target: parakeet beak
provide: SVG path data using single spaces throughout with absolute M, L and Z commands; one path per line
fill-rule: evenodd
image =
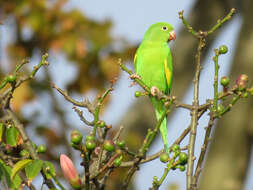
M 174 31 L 172 31 L 168 34 L 171 35 L 169 37 L 169 41 L 174 40 L 176 39 L 176 35 Z

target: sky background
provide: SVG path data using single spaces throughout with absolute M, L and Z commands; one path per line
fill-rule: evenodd
M 116 38 L 125 38 L 131 43 L 135 44 L 141 42 L 143 36 L 147 28 L 153 23 L 163 21 L 168 22 L 174 26 L 176 34 L 183 25 L 178 18 L 178 12 L 184 10 L 186 16 L 191 11 L 194 1 L 189 1 L 185 0 L 179 1 L 166 1 L 160 0 L 154 1 L 136 0 L 120 1 L 113 0 L 105 1 L 96 0 L 90 1 L 72 0 L 66 7 L 67 9 L 76 8 L 83 10 L 84 14 L 90 18 L 100 21 L 107 19 L 113 20 L 114 26 L 111 34 Z M 206 99 L 212 97 L 212 82 L 214 70 L 211 57 L 213 56 L 213 49 L 225 43 L 229 48 L 229 53 L 224 56 L 220 56 L 220 77 L 229 74 L 229 65 L 232 59 L 236 37 L 239 31 L 241 21 L 239 16 L 235 16 L 231 22 L 225 27 L 212 48 L 210 50 L 206 60 L 204 60 L 204 68 L 201 73 L 200 96 L 200 103 L 204 103 Z M 134 93 L 139 88 L 136 86 L 129 88 L 130 81 L 127 74 L 122 73 L 115 88 L 110 105 L 102 117 L 107 123 L 118 124 L 120 119 L 135 100 Z M 155 175 L 160 178 L 163 172 L 165 166 L 158 159 L 149 164 L 143 164 L 135 179 L 136 189 L 141 190 L 147 190 L 152 184 L 152 179 Z M 168 125 L 169 127 L 168 136 L 172 143 L 190 123 L 189 111 L 179 109 L 174 113 L 171 114 L 175 115 Z M 165 181 L 161 187 L 162 190 L 169 184 L 175 183 L 179 185 L 179 189 L 185 189 L 185 172 L 170 172 Z M 203 139 L 204 128 L 208 120 L 207 115 L 200 120 L 198 130 L 201 135 L 197 136 L 197 143 L 196 150 L 200 150 Z M 148 154 L 155 153 L 163 147 L 161 138 L 159 138 Z M 184 102 L 191 103 L 193 91 L 191 86 L 183 100 Z M 244 190 L 248 190 L 253 188 L 253 183 L 251 174 L 248 179 Z M 95 93 L 91 92 L 88 96 L 92 97 Z M 188 137 L 182 142 L 186 145 Z M 249 173 L 253 174 L 252 166 Z M 128 65 L 131 69 L 132 64 Z M 195 152 L 199 155 L 199 151 Z M 176 67 L 176 62 L 173 66 Z
M 137 1 L 133 0 L 123 1 L 109 0 L 105 1 L 97 0 L 88 1 L 78 0 L 72 0 L 66 5 L 66 9 L 78 8 L 82 10 L 85 15 L 92 19 L 100 21 L 107 19 L 113 20 L 114 26 L 112 32 L 112 36 L 116 38 L 126 38 L 130 43 L 135 44 L 141 42 L 143 36 L 148 27 L 155 22 L 164 21 L 168 22 L 173 25 L 177 34 L 182 24 L 178 17 L 178 12 L 184 9 L 186 16 L 190 12 L 194 1 L 185 0 L 177 1 L 167 1 L 161 0 L 151 1 L 141 0 Z M 229 48 L 229 52 L 219 58 L 220 64 L 220 77 L 229 73 L 229 65 L 233 56 L 233 49 L 240 26 L 241 21 L 239 16 L 235 16 L 225 28 L 223 28 L 222 32 L 209 52 L 206 60 L 204 60 L 204 68 L 201 73 L 200 94 L 200 103 L 204 103 L 207 98 L 212 98 L 212 88 L 213 70 L 212 57 L 214 48 L 225 43 Z M 112 95 L 111 101 L 107 110 L 102 117 L 107 123 L 117 125 L 121 118 L 136 99 L 134 96 L 135 91 L 140 88 L 136 86 L 129 88 L 130 80 L 127 74 L 122 73 L 116 85 Z M 57 85 L 61 87 L 69 81 L 73 80 L 76 70 L 71 64 L 67 63 L 62 54 L 49 59 L 51 64 L 49 68 L 52 73 L 53 80 Z M 138 190 L 147 190 L 152 184 L 152 178 L 156 175 L 159 179 L 163 172 L 165 166 L 158 159 L 148 164 L 143 164 L 140 171 L 136 174 L 135 183 Z M 189 124 L 190 120 L 189 112 L 182 109 L 177 109 L 173 114 L 174 116 L 168 124 L 169 128 L 168 134 L 170 143 L 174 141 Z M 168 184 L 175 183 L 179 185 L 179 189 L 185 189 L 185 172 L 170 172 L 162 186 L 161 189 L 165 189 Z M 46 94 L 42 94 L 40 98 L 40 102 L 34 102 L 23 110 L 27 115 L 31 114 L 36 110 L 45 111 L 44 116 L 48 117 L 47 109 L 43 109 L 48 106 L 48 99 Z M 68 116 L 70 121 L 79 121 L 78 117 L 72 111 L 72 105 L 68 104 L 60 95 L 59 97 L 62 101 L 63 109 L 69 112 Z M 157 139 L 149 154 L 155 153 L 163 147 L 161 137 Z M 244 190 L 248 190 L 253 189 L 253 179 L 253 170 L 251 165 L 250 175 L 248 177 L 247 183 Z M 8 34 L 11 34 L 11 30 L 6 27 L 1 27 L 1 35 L 6 33 L 6 36 L 2 39 L 2 43 L 7 44 L 8 40 Z M 204 133 L 204 128 L 208 120 L 206 116 L 200 120 L 198 129 L 200 134 Z M 191 86 L 183 99 L 184 103 L 191 103 L 193 91 Z M 203 140 L 203 135 L 197 136 L 197 143 L 196 150 L 199 150 Z M 86 95 L 92 99 L 96 93 L 92 91 Z M 32 63 L 38 63 L 39 57 L 34 56 Z M 183 142 L 185 146 L 188 141 L 187 137 Z M 43 117 L 41 117 L 39 122 L 43 123 Z M 127 65 L 132 69 L 132 64 Z M 80 127 L 80 122 L 75 125 Z M 36 77 L 40 77 L 40 71 Z M 82 98 L 78 95 L 74 95 L 78 98 Z M 173 63 L 175 68 L 177 63 Z M 196 151 L 198 156 L 199 151 Z

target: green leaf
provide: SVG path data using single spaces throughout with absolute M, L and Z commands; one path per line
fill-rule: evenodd
M 54 165 L 50 162 L 48 161 L 44 161 L 43 170 L 45 174 L 47 179 L 51 179 L 53 174 L 54 177 L 55 175 L 56 177 L 56 173 Z M 48 168 L 49 170 L 50 171 L 47 170 Z
M 13 126 L 12 126 L 8 128 L 7 127 L 6 134 L 6 140 L 7 144 L 8 144 L 15 147 L 16 146 L 17 146 L 18 135 L 19 133 L 17 129 Z
M 2 177 L 4 176 L 5 171 L 3 170 L 5 170 L 2 163 L 0 161 L 0 181 L 2 181 Z
M 5 127 L 3 123 L 0 123 L 0 142 L 2 142 L 2 138 L 4 130 Z
M 0 161 L 0 169 L 2 173 L 6 180 L 7 184 L 10 189 L 13 189 L 18 190 L 20 187 L 22 181 L 20 177 L 18 176 L 20 175 L 17 175 L 13 178 L 15 179 L 11 179 L 12 168 L 9 166 L 5 165 L 5 164 L 1 159 Z
M 25 169 L 26 175 L 29 181 L 31 181 L 38 175 L 42 168 L 43 162 L 42 160 L 35 160 L 33 161 L 26 166 Z
M 26 167 L 27 165 L 33 161 L 34 160 L 29 159 L 26 159 L 22 160 L 16 163 L 13 168 L 12 171 L 11 175 L 11 179 L 13 179 L 19 171 Z

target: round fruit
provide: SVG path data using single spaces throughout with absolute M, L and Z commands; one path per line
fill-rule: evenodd
M 105 127 L 106 123 L 105 125 L 105 121 L 98 121 L 98 127 L 102 128 Z
M 223 86 L 228 86 L 228 85 L 230 81 L 229 77 L 225 76 L 223 76 L 220 81 L 220 84 Z
M 239 79 L 243 81 L 248 82 L 248 75 L 245 74 L 241 74 L 239 77 Z
M 248 91 L 252 96 L 253 94 L 253 87 L 252 87 L 248 89 Z
M 46 146 L 42 144 L 43 145 L 40 145 L 38 146 L 36 151 L 39 153 L 45 153 L 47 148 L 46 147 Z
M 71 142 L 75 144 L 79 144 L 82 140 L 83 136 L 80 132 L 80 131 L 77 130 L 73 130 L 71 133 Z
M 115 167 L 119 167 L 120 166 L 122 162 L 123 156 L 121 155 L 120 157 L 115 159 L 114 161 L 114 165 Z
M 180 171 L 185 171 L 185 166 L 183 165 L 179 165 L 178 168 Z
M 241 92 L 242 91 L 245 90 L 247 85 L 245 81 L 240 80 L 240 81 L 237 82 L 238 88 Z
M 91 140 L 93 140 L 94 142 L 95 138 L 93 135 L 89 135 L 85 137 L 87 138 L 85 139 L 86 141 Z
M 27 150 L 23 149 L 19 154 L 21 157 L 29 157 L 29 152 Z
M 95 149 L 96 145 L 95 141 L 93 140 L 87 140 L 85 144 L 85 145 L 88 150 L 92 150 Z
M 186 164 L 188 159 L 188 155 L 186 153 L 182 152 L 179 154 L 179 161 L 180 165 L 185 165 Z
M 160 156 L 160 161 L 164 163 L 168 162 L 169 161 L 169 157 L 167 153 L 162 153 Z
M 124 148 L 126 143 L 123 139 L 123 141 L 117 141 L 116 143 L 118 147 L 123 148 Z
M 248 98 L 248 93 L 246 92 L 242 94 L 242 98 Z
M 172 151 L 174 152 L 178 152 L 180 150 L 180 146 L 178 144 L 174 144 L 171 148 Z
M 143 94 L 139 91 L 136 91 L 135 93 L 135 97 L 139 97 Z
M 217 112 L 219 113 L 223 112 L 224 108 L 225 107 L 221 104 L 220 103 L 217 107 Z
M 9 75 L 8 77 L 7 75 L 6 81 L 11 83 L 15 81 L 16 81 L 16 76 L 14 75 Z
M 115 149 L 114 143 L 110 140 L 106 140 L 104 143 L 104 148 L 106 151 L 113 152 Z
M 223 45 L 219 47 L 219 54 L 226 54 L 228 50 L 227 46 L 225 45 Z

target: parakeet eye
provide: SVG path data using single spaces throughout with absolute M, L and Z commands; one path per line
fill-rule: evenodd
M 169 29 L 165 26 L 163 26 L 162 29 L 163 30 L 165 31 Z

